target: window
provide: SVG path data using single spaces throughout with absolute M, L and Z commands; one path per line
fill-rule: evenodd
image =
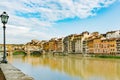
M 116 49 L 113 49 L 113 53 L 115 50 Z

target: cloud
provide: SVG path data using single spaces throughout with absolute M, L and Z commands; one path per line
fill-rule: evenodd
M 32 18 L 36 18 L 40 20 L 38 21 L 45 21 L 49 22 L 54 21 L 52 22 L 59 20 L 67 18 L 72 18 L 77 17 L 82 18 L 86 18 L 90 16 L 94 16 L 94 15 L 96 12 L 93 13 L 93 10 L 98 9 L 100 9 L 104 7 L 108 7 L 108 6 L 116 1 L 117 0 L 83 0 L 85 1 L 81 0 L 23 0 L 17 1 L 19 0 L 13 0 L 10 2 L 9 0 L 5 0 L 0 3 L 0 7 L 3 9 L 6 9 L 12 13 L 15 13 L 13 14 L 20 17 L 29 18 L 27 17 Z M 11 6 L 12 5 L 14 6 Z
M 97 11 L 95 12 L 96 9 L 100 9 L 104 7 L 108 7 L 108 6 L 116 1 L 117 0 L 83 0 L 85 1 L 79 0 L 56 0 L 58 1 L 54 0 L 43 0 L 45 1 L 41 0 L 36 2 L 33 0 L 29 1 L 31 2 L 26 2 L 25 0 L 24 5 L 24 6 L 28 8 L 27 9 L 31 10 L 26 12 L 28 12 L 28 14 L 35 11 L 39 13 L 40 15 L 39 19 L 41 20 L 48 21 L 54 21 L 52 22 L 59 20 L 61 20 L 67 18 L 72 18 L 77 17 L 82 18 L 86 18 L 90 16 L 94 16 L 95 15 Z M 25 11 L 27 10 L 22 10 Z M 23 3 L 22 1 L 21 3 Z M 25 12 L 24 14 L 26 14 Z
M 6 31 L 7 43 L 25 43 L 33 39 L 39 39 L 37 38 L 42 39 L 49 39 L 50 37 L 51 36 L 47 35 L 47 33 L 43 32 L 35 31 L 31 28 L 24 27 L 18 26 L 17 27 L 12 25 L 7 25 Z M 2 37 L 3 33 L 2 33 L 0 38 L 1 43 L 2 41 L 2 39 L 1 39 L 3 36 Z M 1 28 L 0 31 L 0 32 L 3 32 Z
M 94 16 L 96 15 L 98 10 L 102 8 L 107 7 L 115 2 L 117 0 L 4 0 L 0 2 L 0 13 L 1 13 L 6 10 L 9 15 L 10 16 L 8 24 L 9 28 L 7 29 L 8 31 L 8 35 L 12 35 L 10 36 L 8 36 L 11 41 L 11 42 L 9 40 L 8 43 L 10 42 L 10 43 L 13 42 L 13 44 L 15 39 L 15 42 L 21 42 L 28 41 L 28 39 L 36 38 L 39 39 L 44 38 L 42 39 L 47 39 L 54 36 L 59 35 L 60 35 L 59 32 L 57 34 L 57 30 L 53 29 L 52 25 L 56 24 L 57 21 L 66 19 L 67 18 L 74 18 L 76 17 L 81 19 L 86 18 L 90 16 Z M 56 35 L 53 35 L 54 34 Z M 42 38 L 39 38 L 40 37 Z

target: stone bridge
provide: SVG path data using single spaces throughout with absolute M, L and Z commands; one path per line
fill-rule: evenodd
M 19 51 L 23 51 L 28 54 L 29 54 L 35 51 L 42 51 L 42 49 L 38 46 L 29 45 L 19 44 L 6 44 L 6 51 L 7 55 L 12 55 L 14 53 L 12 52 Z M 0 53 L 3 52 L 3 44 L 0 44 Z

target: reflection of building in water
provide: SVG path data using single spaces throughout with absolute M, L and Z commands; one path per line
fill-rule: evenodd
M 113 60 L 105 59 L 97 59 L 89 58 L 91 59 L 85 58 L 75 58 L 67 56 L 63 57 L 42 56 L 38 57 L 32 56 L 24 56 L 26 57 L 22 57 L 22 62 L 28 63 L 38 67 L 39 66 L 46 66 L 52 69 L 53 71 L 56 70 L 60 71 L 60 72 L 68 74 L 72 76 L 78 76 L 82 78 L 82 80 L 86 80 L 90 79 L 94 77 L 97 77 L 102 79 L 103 78 L 105 80 L 118 80 L 120 79 L 119 74 L 120 76 L 120 63 L 119 65 L 120 60 L 115 59 L 117 60 L 111 59 Z M 9 57 L 8 59 L 12 61 L 14 61 Z
M 12 56 L 7 56 L 7 58 L 10 64 L 11 63 L 13 62 L 13 56 L 11 55 Z

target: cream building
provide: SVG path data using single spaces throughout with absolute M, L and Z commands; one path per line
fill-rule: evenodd
M 112 38 L 120 38 L 120 30 L 115 30 L 117 31 L 111 31 L 106 33 L 106 37 L 107 39 Z
M 81 47 L 81 43 L 82 35 L 80 34 L 78 35 L 76 35 L 74 41 L 75 39 L 75 53 L 82 53 Z
M 89 32 L 86 31 L 84 32 L 83 33 L 76 36 L 75 37 L 75 53 L 82 53 L 86 52 L 87 45 L 85 44 L 87 43 L 86 38 L 90 37 L 89 36 Z
M 86 39 L 90 36 L 89 32 L 86 31 L 82 33 L 82 37 L 83 36 L 81 40 L 81 49 L 82 53 L 88 52 L 86 51 L 87 49 L 87 43 Z

